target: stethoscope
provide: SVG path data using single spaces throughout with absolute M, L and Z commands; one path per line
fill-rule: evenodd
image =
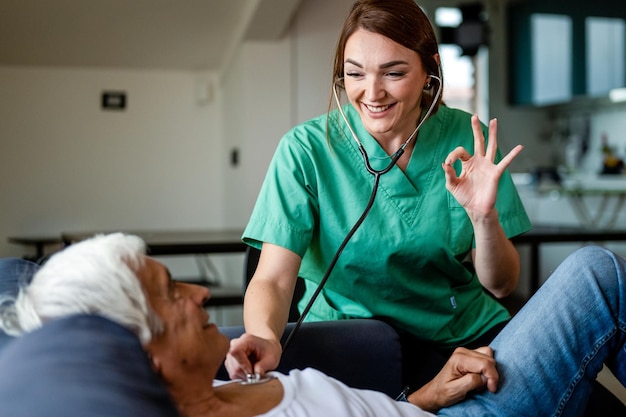
M 397 162 L 410 142 L 416 137 L 419 130 L 423 124 L 431 114 L 435 106 L 439 99 L 442 89 L 441 77 L 429 74 L 429 78 L 437 80 L 437 90 L 429 107 L 425 114 L 419 121 L 415 129 L 407 139 L 391 157 L 391 160 L 385 168 L 377 170 L 371 166 L 368 154 L 349 122 L 343 110 L 339 97 L 337 85 L 341 79 L 337 79 L 333 84 L 333 96 L 341 116 L 356 143 L 361 154 L 367 171 L 374 176 L 374 183 L 370 197 L 366 207 L 360 217 L 349 232 L 337 250 L 324 275 L 310 299 L 283 345 L 283 352 L 286 350 L 294 336 L 300 327 L 315 301 L 319 295 L 329 277 L 346 245 L 365 219 L 372 207 L 379 187 L 380 177 L 391 170 Z
M 344 111 L 341 105 L 337 89 L 337 83 L 342 79 L 336 80 L 333 84 L 333 95 L 334 99 L 342 118 L 349 130 L 353 139 L 354 139 L 363 158 L 364 164 L 369 173 L 377 177 L 389 172 L 403 154 L 405 149 L 408 145 L 416 136 L 419 130 L 423 124 L 431 114 L 439 98 L 442 88 L 441 78 L 431 74 L 429 77 L 436 80 L 438 85 L 437 91 L 426 113 L 420 120 L 415 129 L 407 139 L 391 157 L 391 161 L 384 169 L 378 170 L 373 169 L 370 163 L 368 155 L 364 147 L 348 121 Z

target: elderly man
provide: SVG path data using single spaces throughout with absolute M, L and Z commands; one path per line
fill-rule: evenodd
M 289 375 L 271 373 L 259 384 L 214 381 L 215 376 L 229 349 L 229 342 L 210 321 L 203 306 L 210 295 L 206 288 L 173 281 L 167 269 L 157 261 L 145 256 L 145 246 L 139 238 L 120 234 L 96 237 L 72 246 L 53 256 L 15 300 L 2 308 L 0 318 L 4 330 L 15 335 L 32 331 L 55 319 L 82 313 L 100 315 L 133 331 L 142 343 L 155 372 L 164 382 L 182 416 L 395 416 L 460 415 L 580 415 L 597 372 L 606 361 L 623 384 L 626 379 L 624 337 L 626 318 L 625 261 L 600 248 L 586 248 L 566 260 L 523 311 L 518 314 L 491 346 L 474 351 L 458 350 L 434 380 L 410 396 L 407 402 L 396 402 L 382 393 L 352 389 L 313 369 L 291 371 Z M 498 370 L 492 352 L 497 354 Z

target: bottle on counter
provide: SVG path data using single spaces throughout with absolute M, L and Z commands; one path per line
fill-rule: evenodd
M 601 151 L 603 155 L 603 164 L 601 172 L 602 175 L 607 175 L 624 174 L 624 163 L 622 159 L 617 156 L 613 147 L 609 145 L 608 135 L 605 133 L 603 133 L 601 139 Z

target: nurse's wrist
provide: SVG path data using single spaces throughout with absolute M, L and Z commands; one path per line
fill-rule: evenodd
M 488 227 L 494 225 L 499 224 L 499 220 L 497 211 L 495 208 L 490 211 L 486 213 L 485 212 L 471 211 L 467 211 L 468 216 L 474 227 L 474 228 L 484 226 Z

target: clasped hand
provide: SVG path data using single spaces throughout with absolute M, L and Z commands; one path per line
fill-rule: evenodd
M 427 411 L 436 412 L 440 409 L 457 403 L 464 399 L 468 393 L 485 387 L 492 393 L 496 392 L 499 379 L 495 360 L 493 356 L 493 350 L 489 347 L 482 347 L 475 350 L 470 350 L 458 347 L 439 373 L 428 383 L 408 397 L 408 401 Z
M 498 164 L 494 163 L 497 151 L 497 119 L 492 119 L 489 124 L 489 139 L 486 151 L 485 150 L 485 140 L 477 114 L 473 115 L 471 121 L 474 138 L 474 156 L 470 155 L 464 147 L 456 147 L 447 157 L 442 165 L 446 178 L 446 187 L 470 215 L 487 216 L 491 213 L 495 205 L 498 183 L 502 174 L 516 156 L 522 151 L 523 147 L 519 144 L 505 156 Z M 462 170 L 458 177 L 452 165 L 458 160 L 462 162 Z

